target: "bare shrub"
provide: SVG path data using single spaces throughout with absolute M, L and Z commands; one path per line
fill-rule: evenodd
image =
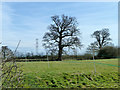
M 23 76 L 22 65 L 21 65 L 17 63 L 16 64 L 16 60 L 14 55 L 15 51 L 14 53 L 6 46 L 2 46 L 1 50 L 0 51 L 0 67 L 1 71 L 0 69 L 1 73 L 0 71 L 1 86 L 3 88 L 16 88 L 23 87 L 23 81 L 22 83 L 23 79 Z

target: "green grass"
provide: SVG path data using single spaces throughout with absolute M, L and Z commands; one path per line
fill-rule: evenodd
M 74 72 L 85 73 L 94 72 L 94 62 L 93 60 L 89 60 L 77 61 L 69 60 L 71 61 L 57 61 L 41 62 L 43 61 L 39 62 L 20 62 L 18 63 L 23 64 L 23 70 L 25 74 L 30 73 L 39 73 L 39 75 L 45 74 L 48 73 L 60 74 L 61 73 L 70 73 Z M 96 71 L 99 73 L 104 72 L 117 72 L 118 70 L 118 60 L 116 59 L 110 59 L 108 60 L 95 60 Z M 113 65 L 117 65 L 115 66 L 111 66 L 111 64 Z M 98 64 L 98 63 L 102 63 L 103 64 Z M 107 65 L 104 64 L 109 64 Z
M 94 87 L 103 88 L 101 87 L 107 88 L 111 87 L 116 88 L 118 84 L 118 60 L 116 59 L 106 59 L 102 60 L 94 60 L 96 61 L 90 60 L 84 60 L 80 61 L 74 60 L 56 61 L 44 62 L 18 62 L 18 64 L 22 64 L 23 66 L 23 72 L 25 75 L 24 83 L 24 87 L 29 88 L 37 87 L 36 88 L 40 87 L 51 88 L 55 87 L 62 88 L 81 88 Z M 96 72 L 97 72 L 95 75 L 94 70 L 94 61 L 95 62 Z

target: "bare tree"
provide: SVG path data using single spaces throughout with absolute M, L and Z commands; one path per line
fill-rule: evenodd
M 111 40 L 112 39 L 108 36 L 110 36 L 109 29 L 105 28 L 101 30 L 99 30 L 94 32 L 91 36 L 97 40 L 93 43 L 100 49 L 105 46 L 109 44 Z
M 44 47 L 50 49 L 48 48 L 52 48 L 56 50 L 57 52 L 58 50 L 58 60 L 62 61 L 60 60 L 62 60 L 62 56 L 64 49 L 70 47 L 68 48 L 80 47 L 82 46 L 80 40 L 81 39 L 77 36 L 80 35 L 79 29 L 77 28 L 77 24 L 78 24 L 75 17 L 70 17 L 63 15 L 62 14 L 61 18 L 58 16 L 56 15 L 51 17 L 54 24 L 51 24 L 48 29 L 51 31 L 46 33 L 45 34 L 43 38 L 44 43 L 43 44 Z
M 2 54 L 4 59 L 8 57 L 9 58 L 13 57 L 13 53 L 12 50 L 11 50 L 6 46 L 2 46 L 1 51 Z
M 99 49 L 96 45 L 95 43 L 90 43 L 92 44 L 88 45 L 87 52 L 93 55 L 93 60 L 96 52 L 97 53 Z

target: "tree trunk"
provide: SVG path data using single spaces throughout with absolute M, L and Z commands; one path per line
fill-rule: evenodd
M 62 61 L 62 48 L 63 50 L 62 45 L 62 38 L 60 36 L 59 41 L 59 46 L 58 57 L 58 61 Z
M 58 59 L 60 61 L 62 61 L 62 49 L 63 48 L 59 47 Z

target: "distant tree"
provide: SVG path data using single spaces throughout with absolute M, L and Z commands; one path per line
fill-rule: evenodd
M 57 59 L 53 57 L 57 54 L 57 50 L 53 48 L 49 48 L 48 53 L 48 55 L 52 55 L 51 56 L 52 61 L 53 59 Z
M 50 50 L 52 47 L 52 50 L 58 51 L 58 60 L 62 61 L 60 60 L 62 60 L 62 56 L 63 52 L 64 51 L 66 47 L 72 48 L 76 47 L 80 47 L 82 46 L 79 38 L 78 35 L 80 35 L 79 29 L 77 27 L 77 23 L 78 25 L 76 18 L 74 17 L 70 17 L 63 15 L 62 14 L 61 18 L 58 16 L 56 15 L 51 17 L 53 22 L 55 23 L 53 24 L 51 24 L 48 29 L 51 31 L 46 33 L 45 34 L 43 38 L 43 42 L 44 41 L 43 45 L 45 48 Z
M 14 56 L 13 51 L 6 46 L 2 46 L 1 50 L 2 56 L 5 60 L 5 58 L 10 58 Z
M 98 48 L 95 43 L 90 43 L 92 44 L 88 45 L 87 52 L 88 54 L 92 54 L 93 58 L 93 60 L 95 55 L 98 51 Z
M 110 36 L 109 29 L 105 28 L 101 30 L 99 30 L 94 32 L 91 36 L 97 40 L 93 43 L 100 49 L 109 44 L 111 40 Z
M 87 53 L 84 54 L 84 58 L 85 60 L 88 59 L 92 59 L 93 56 L 91 54 Z
M 100 58 L 116 58 L 118 54 L 118 48 L 113 46 L 106 46 L 100 50 L 99 51 L 98 55 L 96 55 Z
M 93 49 L 95 53 L 96 52 L 97 52 L 99 48 L 97 47 L 95 43 L 90 43 L 92 44 L 88 45 L 87 52 L 89 53 L 93 53 Z
M 57 46 L 55 42 L 55 44 L 50 42 L 44 42 L 43 45 L 44 46 L 46 50 L 46 54 L 49 55 L 56 55 L 57 53 Z

